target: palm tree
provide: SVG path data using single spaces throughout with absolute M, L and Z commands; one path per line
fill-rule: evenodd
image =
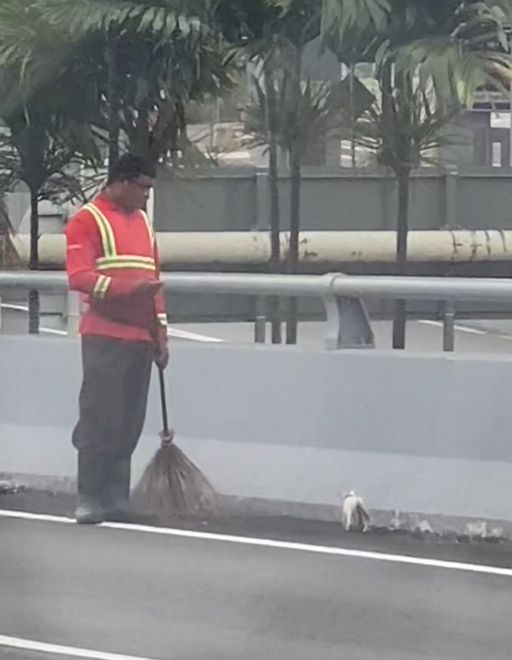
M 271 251 L 269 263 L 269 272 L 274 274 L 281 272 L 280 235 L 280 205 L 278 181 L 278 138 L 277 134 L 278 110 L 276 95 L 276 87 L 278 80 L 280 37 L 280 18 L 283 10 L 272 0 L 219 0 L 216 5 L 213 23 L 235 50 L 243 55 L 247 62 L 257 62 L 262 68 L 265 91 L 264 98 L 265 106 L 263 110 L 265 131 L 268 135 L 268 145 L 269 167 L 268 171 L 270 216 L 269 218 Z M 281 344 L 281 319 L 279 298 L 271 295 L 268 299 L 268 315 L 271 325 L 271 339 L 273 344 Z
M 286 90 L 287 94 L 286 102 L 291 126 L 298 126 L 294 117 L 301 94 L 302 53 L 304 46 L 318 34 L 320 29 L 320 6 L 318 0 L 220 0 L 217 13 L 223 32 L 230 40 L 243 48 L 249 60 L 257 59 L 262 63 L 265 92 L 258 97 L 265 102 L 265 107 L 261 109 L 265 118 L 267 139 L 264 143 L 268 146 L 269 156 L 270 220 L 271 249 L 270 272 L 281 271 L 280 246 L 280 219 L 278 181 L 278 113 L 282 111 L 276 97 L 283 77 L 287 78 Z M 298 259 L 298 238 L 300 223 L 300 193 L 301 163 L 298 158 L 301 152 L 300 136 L 287 146 L 290 164 L 291 182 L 290 245 L 286 267 L 289 272 L 296 272 Z M 272 343 L 281 343 L 281 328 L 277 299 L 270 300 L 270 315 L 272 323 Z M 296 300 L 292 300 L 288 309 L 287 341 L 295 344 L 297 321 Z
M 69 167 L 80 154 L 97 164 L 99 156 L 97 140 L 108 140 L 111 165 L 116 158 L 122 128 L 131 148 L 158 162 L 171 153 L 174 157 L 188 148 L 185 131 L 185 109 L 187 101 L 227 89 L 230 83 L 230 61 L 225 61 L 226 49 L 204 22 L 209 2 L 199 0 L 177 1 L 153 0 L 21 0 L 15 3 L 0 0 L 0 65 L 4 95 L 0 113 L 10 130 L 10 151 L 6 144 L 6 167 L 11 166 L 13 178 L 25 181 L 31 192 L 31 237 L 30 268 L 38 268 L 38 221 L 37 202 L 55 183 L 58 172 L 67 172 L 60 182 L 70 184 Z M 37 328 L 37 292 L 31 292 L 31 329 Z
M 66 199 L 83 198 L 80 175 L 82 165 L 98 166 L 100 162 L 100 154 L 94 141 L 83 137 L 87 129 L 76 125 L 59 126 L 52 114 L 44 111 L 43 106 L 27 103 L 16 113 L 11 114 L 4 120 L 8 130 L 0 139 L 0 169 L 4 175 L 0 177 L 0 189 L 9 190 L 18 182 L 25 182 L 30 194 L 30 245 L 29 268 L 36 271 L 39 266 L 38 242 L 39 238 L 39 202 L 43 200 L 60 201 Z M 29 294 L 29 332 L 37 334 L 39 330 L 39 295 L 37 290 L 31 290 Z
M 60 39 L 44 22 L 36 6 L 26 0 L 12 6 L 0 2 L 0 80 L 2 85 L 3 97 L 0 107 L 0 118 L 4 126 L 0 141 L 0 190 L 7 191 L 17 182 L 24 181 L 30 192 L 30 246 L 29 269 L 39 268 L 38 242 L 39 236 L 39 218 L 38 203 L 43 199 L 55 199 L 62 195 L 75 196 L 81 190 L 75 171 L 84 161 L 95 166 L 99 160 L 99 152 L 90 123 L 92 115 L 97 112 L 97 100 L 95 87 L 89 79 L 79 81 L 60 66 L 60 58 L 56 56 L 55 45 Z M 37 334 L 39 323 L 39 293 L 35 290 L 29 293 L 29 331 Z M 76 54 L 72 49 L 66 49 L 68 61 L 73 61 Z
M 481 3 L 470 0 L 465 2 L 450 0 L 446 2 L 432 2 L 429 7 L 424 3 L 420 5 L 410 2 L 400 11 L 391 12 L 388 30 L 389 44 L 381 48 L 382 62 L 381 72 L 395 68 L 394 85 L 404 97 L 417 78 L 423 90 L 432 87 L 439 111 L 448 117 L 471 105 L 475 91 L 484 85 L 503 88 L 503 81 L 511 76 L 511 64 L 505 32 L 505 15 L 496 2 Z M 398 176 L 399 190 L 399 206 L 397 224 L 397 261 L 400 271 L 404 272 L 407 259 L 408 210 L 409 196 L 408 177 Z M 406 309 L 404 301 L 397 301 L 393 337 L 393 348 L 403 349 L 405 345 Z M 382 104 L 390 116 L 386 124 L 392 123 L 392 102 L 390 98 Z M 381 88 L 388 98 L 387 84 L 383 84 Z M 408 40 L 404 40 L 404 29 L 410 34 Z
M 283 81 L 282 85 L 284 106 L 279 111 L 287 113 L 288 129 L 288 151 L 290 174 L 290 239 L 286 267 L 287 273 L 296 274 L 298 266 L 300 222 L 300 208 L 302 161 L 304 152 L 304 136 L 302 132 L 301 118 L 302 88 L 301 84 L 302 72 L 302 60 L 304 47 L 320 34 L 320 5 L 318 0 L 281 0 L 277 3 L 284 9 L 278 21 L 279 37 L 279 63 Z M 291 298 L 288 305 L 286 336 L 286 344 L 293 344 L 297 343 L 298 303 L 297 298 Z
M 71 40 L 99 53 L 100 57 L 98 75 L 104 98 L 108 100 L 109 151 L 113 162 L 119 150 L 120 135 L 124 134 L 129 148 L 155 162 L 160 162 L 170 154 L 173 163 L 183 151 L 191 146 L 186 137 L 186 106 L 191 101 L 201 101 L 207 96 L 216 96 L 228 92 L 233 84 L 232 75 L 236 68 L 234 58 L 229 54 L 225 43 L 211 27 L 212 12 L 208 1 L 151 0 L 38 0 L 44 7 L 46 20 L 66 33 Z
M 277 143 L 289 156 L 291 180 L 290 226 L 290 243 L 286 268 L 289 273 L 297 273 L 300 223 L 301 168 L 308 142 L 314 134 L 326 136 L 325 125 L 317 132 L 325 118 L 325 111 L 334 117 L 332 105 L 321 100 L 322 94 L 312 98 L 313 90 L 309 83 L 304 90 L 301 82 L 302 72 L 302 50 L 320 31 L 321 3 L 316 0 L 275 0 L 272 6 L 281 8 L 281 12 L 274 16 L 270 22 L 271 29 L 267 30 L 262 50 L 268 55 L 263 57 L 265 85 L 264 94 L 260 88 L 257 93 L 258 98 L 247 123 L 256 143 L 268 145 L 271 186 L 271 220 L 279 217 L 279 202 L 277 188 Z M 385 0 L 353 0 L 342 4 L 346 10 L 342 14 L 345 27 L 359 29 L 379 21 L 383 6 L 387 7 Z M 293 299 L 289 303 L 287 330 L 287 343 L 295 343 L 297 338 L 297 301 Z M 279 269 L 279 225 L 271 222 L 272 253 L 271 271 Z M 322 3 L 329 19 L 341 29 L 338 20 L 337 5 L 326 2 Z M 314 120 L 310 113 L 303 114 L 305 105 L 318 114 Z M 235 4 L 239 16 L 240 5 L 244 6 L 248 0 L 238 0 Z M 278 114 L 285 115 L 285 121 L 279 120 Z M 280 326 L 273 335 L 279 337 Z M 354 107 L 354 118 L 358 115 Z
M 270 239 L 271 243 L 270 266 L 270 272 L 276 274 L 281 272 L 280 221 L 279 180 L 278 159 L 278 104 L 276 96 L 276 76 L 274 68 L 276 61 L 276 49 L 272 47 L 265 58 L 264 71 L 265 91 L 266 99 L 265 108 L 268 127 L 269 182 L 270 212 Z M 280 301 L 278 297 L 272 296 L 269 300 L 269 314 L 271 322 L 271 339 L 273 344 L 282 344 Z
M 353 28 L 358 22 L 354 8 L 350 21 L 342 9 L 355 4 L 352 0 L 325 0 L 322 26 L 325 42 L 339 52 L 346 52 L 349 45 L 359 42 L 366 49 L 360 61 L 375 60 L 380 91 L 380 141 L 378 149 L 381 162 L 391 166 L 398 179 L 397 260 L 400 272 L 404 272 L 407 256 L 409 185 L 410 172 L 419 162 L 420 145 L 417 120 L 429 114 L 431 122 L 427 130 L 437 132 L 441 123 L 471 104 L 474 92 L 483 85 L 503 86 L 502 81 L 511 77 L 510 59 L 505 31 L 506 17 L 505 10 L 512 14 L 512 1 L 506 0 L 481 2 L 473 0 L 433 0 L 429 2 L 368 0 L 373 10 L 362 13 L 360 37 Z M 393 334 L 393 347 L 405 348 L 405 302 L 397 301 Z M 363 18 L 371 15 L 376 19 L 372 27 Z M 432 94 L 435 98 L 434 106 L 430 106 Z
M 191 102 L 200 102 L 226 94 L 233 87 L 237 61 L 229 54 L 226 45 L 214 35 L 203 32 L 202 28 L 191 25 L 186 29 L 177 26 L 169 40 L 159 45 L 148 42 L 129 40 L 120 43 L 121 61 L 125 63 L 120 68 L 123 79 L 121 109 L 122 127 L 128 139 L 131 149 L 156 163 L 170 154 L 171 163 L 177 163 L 181 154 L 191 148 L 186 132 L 186 107 Z M 138 56 L 133 58 L 133 50 L 138 44 Z
M 405 270 L 407 255 L 408 220 L 410 191 L 410 179 L 412 172 L 423 164 L 436 165 L 441 166 L 436 156 L 436 151 L 445 146 L 453 144 L 455 140 L 446 132 L 446 128 L 458 114 L 458 105 L 440 106 L 434 94 L 424 91 L 418 83 L 414 84 L 410 79 L 405 79 L 387 95 L 374 103 L 356 122 L 354 128 L 354 137 L 356 144 L 375 153 L 379 164 L 390 168 L 395 175 L 398 186 L 397 250 L 397 263 L 402 272 Z M 394 327 L 393 344 L 395 348 L 403 348 L 405 341 L 405 301 L 397 301 L 396 320 Z

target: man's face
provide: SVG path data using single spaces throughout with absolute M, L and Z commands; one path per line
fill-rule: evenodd
M 133 211 L 141 209 L 145 211 L 153 183 L 152 179 L 146 176 L 142 175 L 135 180 L 127 181 L 121 183 L 120 198 L 124 207 L 129 211 Z

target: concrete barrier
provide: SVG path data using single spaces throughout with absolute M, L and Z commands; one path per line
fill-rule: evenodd
M 247 507 L 329 519 L 337 512 L 341 494 L 353 488 L 362 494 L 371 508 L 388 516 L 397 511 L 412 514 L 413 525 L 427 518 L 433 526 L 460 526 L 469 519 L 501 521 L 512 529 L 512 405 L 512 357 L 424 355 L 378 351 L 329 351 L 284 347 L 177 344 L 172 351 L 172 365 L 168 373 L 171 408 L 180 443 L 223 494 L 236 498 Z M 69 438 L 76 419 L 80 372 L 79 342 L 67 338 L 0 337 L 0 472 L 61 480 L 73 478 L 76 457 Z M 135 479 L 157 448 L 159 426 L 158 393 L 153 389 L 143 438 L 134 460 Z

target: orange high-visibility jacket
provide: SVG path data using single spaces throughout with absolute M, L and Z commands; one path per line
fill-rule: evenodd
M 80 326 L 80 333 L 84 335 L 96 335 L 136 341 L 154 341 L 155 332 L 166 331 L 167 323 L 163 294 L 159 292 L 154 298 L 133 295 L 136 283 L 143 279 L 158 279 L 160 275 L 159 257 L 155 237 L 147 215 L 141 210 L 128 215 L 113 204 L 105 194 L 99 194 L 93 202 L 84 206 L 67 224 L 65 231 L 67 241 L 66 266 L 70 289 L 83 294 L 84 311 Z

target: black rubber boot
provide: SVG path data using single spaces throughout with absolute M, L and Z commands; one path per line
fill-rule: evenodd
M 131 459 L 110 459 L 107 465 L 107 482 L 106 495 L 103 501 L 106 521 L 111 522 L 146 525 L 151 525 L 156 524 L 158 519 L 153 515 L 132 507 L 130 500 Z
M 105 520 L 105 514 L 102 505 L 102 498 L 105 486 L 105 459 L 101 454 L 89 452 L 79 451 L 78 456 L 78 506 L 76 510 L 75 517 L 78 524 L 99 524 Z
M 106 476 L 107 481 L 106 494 L 104 504 L 106 519 L 113 522 L 130 522 L 133 517 L 130 501 L 131 459 L 112 459 L 108 460 Z

